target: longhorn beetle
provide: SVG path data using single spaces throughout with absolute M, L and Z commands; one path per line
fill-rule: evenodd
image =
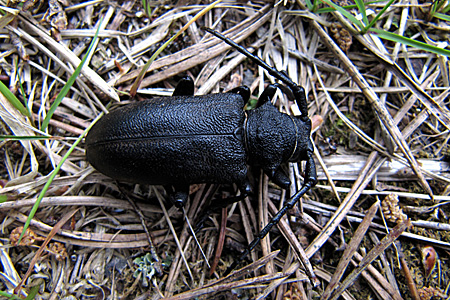
M 281 209 L 261 231 L 229 269 L 227 273 L 233 269 L 243 260 L 305 193 L 309 191 L 317 182 L 315 164 L 313 158 L 313 146 L 310 138 L 311 130 L 311 122 L 308 116 L 307 103 L 304 89 L 292 81 L 286 74 L 275 69 L 231 40 L 208 28 L 203 29 L 232 46 L 260 66 L 267 70 L 270 75 L 280 80 L 284 84 L 269 84 L 259 98 L 256 108 L 245 113 L 243 109 L 250 96 L 250 89 L 244 85 L 227 92 L 200 96 L 194 96 L 194 83 L 190 77 L 183 78 L 176 87 L 172 97 L 160 97 L 130 104 L 115 110 L 101 118 L 92 128 L 86 138 L 86 153 L 88 161 L 101 173 L 121 181 L 159 185 L 164 186 L 171 201 L 179 208 L 183 207 L 187 201 L 190 183 L 236 183 L 240 191 L 240 196 L 233 198 L 233 202 L 243 199 L 250 193 L 250 186 L 247 179 L 247 164 L 262 169 L 274 183 L 284 189 L 288 189 L 291 183 L 288 177 L 282 169 L 281 163 L 306 161 L 304 182 L 301 188 Z M 277 88 L 288 94 L 293 95 L 301 113 L 298 118 L 279 112 L 271 102 Z

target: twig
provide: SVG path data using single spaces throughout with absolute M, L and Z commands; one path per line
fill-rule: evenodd
M 360 263 L 342 283 L 332 294 L 331 299 L 334 300 L 338 298 L 342 292 L 350 286 L 357 278 L 360 273 L 367 268 L 368 265 L 383 251 L 393 243 L 401 234 L 407 227 L 411 226 L 409 220 L 407 220 L 397 225 L 392 231 L 381 240 L 380 244 L 376 245 L 363 259 Z
M 360 245 L 361 241 L 370 225 L 380 205 L 379 201 L 376 201 L 367 212 L 366 216 L 358 227 L 351 240 L 346 248 L 330 281 L 330 282 L 321 296 L 321 300 L 328 299 L 332 292 L 337 286 L 349 263 L 354 253 Z

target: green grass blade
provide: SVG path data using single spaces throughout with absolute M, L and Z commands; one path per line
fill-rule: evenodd
M 363 32 L 365 33 L 373 27 L 375 23 L 379 20 L 384 13 L 391 5 L 395 0 L 390 0 L 381 10 L 372 20 L 366 27 L 364 31 Z
M 0 296 L 6 298 L 6 299 L 17 300 L 21 300 L 23 299 L 18 296 L 4 291 L 0 291 Z
M 26 300 L 30 300 L 35 299 L 35 298 L 39 291 L 40 287 L 40 285 L 36 285 L 32 287 L 28 295 L 25 299 Z
M 76 69 L 62 89 L 51 106 L 42 124 L 41 129 L 43 132 L 47 128 L 52 117 L 57 107 L 59 106 L 63 99 L 68 93 L 70 89 L 79 75 L 84 65 L 87 58 L 89 57 L 98 36 L 99 31 L 101 26 L 102 20 L 101 20 L 96 32 L 85 55 Z
M 326 13 L 335 11 L 336 10 L 330 7 L 325 7 L 320 9 L 319 9 L 315 12 L 318 13 Z M 358 7 L 357 6 L 356 4 L 352 4 L 348 5 L 345 5 L 341 7 L 346 10 L 350 10 Z M 383 0 L 378 0 L 374 1 L 370 1 L 364 3 L 366 7 L 372 4 L 376 4 L 382 2 L 386 2 Z
M 446 21 L 450 22 L 450 15 L 445 14 L 441 13 L 435 13 L 434 16 L 436 18 Z
M 152 9 L 150 5 L 149 1 L 145 0 L 140 1 L 142 2 L 142 6 L 145 13 L 148 17 L 151 17 L 152 13 Z
M 22 103 L 9 89 L 9 88 L 4 85 L 3 82 L 0 81 L 0 91 L 11 104 L 24 115 L 28 117 L 32 116 L 31 115 L 30 113 L 27 109 Z
M 0 195 L 0 203 L 3 203 L 7 201 L 7 195 Z
M 397 42 L 423 50 L 437 54 L 445 56 L 450 57 L 450 50 L 444 49 L 421 42 L 404 37 L 397 34 L 378 29 L 374 28 L 370 30 L 380 37 L 380 38 L 392 41 Z
M 432 15 L 435 15 L 436 11 L 437 13 L 447 1 L 445 0 L 438 1 L 440 0 L 436 1 L 435 1 L 432 6 Z
M 37 199 L 31 210 L 25 223 L 21 234 L 17 243 L 19 244 L 31 221 L 36 213 L 39 206 L 45 194 L 64 163 L 67 159 L 83 138 L 92 127 L 100 118 L 104 114 L 100 114 L 90 125 L 77 139 L 64 156 L 59 163 L 52 172 Z
M 359 28 L 361 31 L 364 27 L 362 23 L 352 14 L 346 10 L 342 7 L 337 5 L 331 1 L 329 0 L 320 0 L 324 2 L 335 9 L 335 10 L 339 12 L 348 19 L 355 25 L 359 27 Z
M 306 5 L 308 9 L 309 10 L 313 12 L 314 12 L 314 4 L 310 1 L 312 0 L 305 0 Z
M 355 4 L 356 4 L 360 13 L 361 13 L 363 22 L 366 27 L 369 23 L 366 12 L 366 8 L 364 2 L 365 1 L 359 0 L 355 0 Z

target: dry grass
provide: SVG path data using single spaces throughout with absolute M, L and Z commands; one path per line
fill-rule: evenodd
M 119 105 L 117 100 L 127 104 L 126 93 L 151 54 L 194 16 L 205 5 L 180 2 L 153 3 L 151 18 L 146 17 L 140 1 L 51 1 L 29 6 L 1 30 L 1 79 L 22 101 L 21 84 L 33 118 L 25 118 L 0 94 L 3 135 L 28 136 L 50 135 L 48 139 L 1 139 L 0 177 L 2 181 L 0 212 L 1 220 L 0 291 L 12 293 L 14 287 L 23 298 L 35 286 L 39 287 L 37 299 L 156 299 L 165 296 L 175 299 L 208 298 L 334 299 L 341 294 L 346 299 L 426 299 L 449 295 L 450 210 L 448 148 L 450 114 L 447 109 L 450 79 L 448 58 L 397 43 L 381 40 L 373 35 L 353 35 L 347 19 L 335 12 L 314 14 L 307 10 L 302 1 L 285 3 L 259 2 L 245 3 L 224 1 L 195 23 L 159 56 L 142 82 L 137 99 L 170 94 L 181 75 L 188 74 L 196 80 L 196 94 L 220 92 L 242 85 L 250 86 L 255 100 L 272 78 L 219 41 L 198 28 L 203 25 L 214 28 L 242 45 L 255 49 L 258 55 L 304 87 L 309 95 L 309 111 L 315 127 L 313 138 L 320 182 L 280 223 L 251 255 L 252 263 L 242 271 L 223 279 L 224 271 L 257 231 L 301 184 L 301 169 L 290 164 L 291 190 L 286 192 L 271 183 L 255 169 L 250 176 L 254 192 L 252 196 L 226 210 L 212 212 L 197 238 L 210 263 L 218 266 L 212 276 L 191 234 L 183 213 L 166 203 L 161 187 L 117 183 L 94 170 L 86 161 L 82 143 L 71 153 L 47 191 L 25 237 L 25 245 L 15 245 L 31 209 L 55 167 L 96 116 Z M 435 45 L 448 42 L 450 23 L 429 16 L 430 5 L 395 1 L 375 26 Z M 47 132 L 39 132 L 40 125 L 54 99 L 83 57 L 101 18 L 103 22 L 95 52 L 52 118 Z M 235 193 L 232 187 L 215 185 L 193 185 L 186 213 L 191 224 L 196 224 L 210 201 Z M 302 254 L 310 260 L 320 284 L 313 289 L 299 259 Z M 296 108 L 278 92 L 274 102 L 283 111 L 294 113 Z M 383 5 L 373 4 L 370 9 L 378 12 Z M 223 252 L 214 249 L 223 243 Z M 434 254 L 436 267 L 431 269 Z M 157 254 L 160 264 L 153 262 Z

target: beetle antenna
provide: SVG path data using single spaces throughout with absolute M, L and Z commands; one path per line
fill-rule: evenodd
M 220 33 L 204 26 L 203 29 L 212 34 L 223 41 L 231 46 L 249 58 L 263 68 L 268 71 L 270 75 L 282 81 L 291 88 L 298 86 L 290 78 L 283 73 L 272 67 L 265 62 L 260 58 L 249 52 L 249 51 L 232 40 L 226 37 Z
M 279 71 L 275 68 L 269 65 L 260 58 L 251 53 L 246 49 L 227 37 L 218 32 L 206 27 L 201 27 L 206 31 L 225 42 L 246 56 L 260 66 L 266 70 L 267 70 L 270 75 L 280 80 L 284 83 L 291 89 L 293 93 L 300 111 L 302 114 L 302 119 L 308 116 L 307 106 L 305 93 L 303 88 L 294 82 L 284 73 Z

